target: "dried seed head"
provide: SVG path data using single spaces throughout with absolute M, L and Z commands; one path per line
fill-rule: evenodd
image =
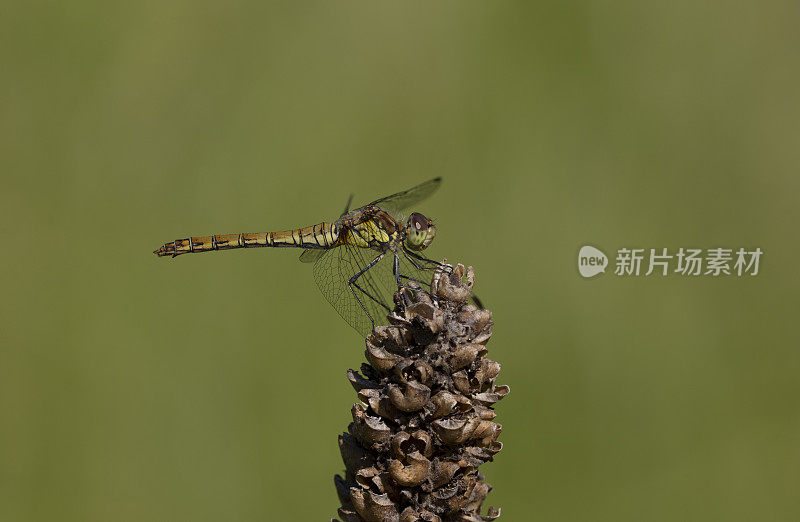
M 428 401 L 430 397 L 430 388 L 415 381 L 405 382 L 400 386 L 391 383 L 387 387 L 389 398 L 393 405 L 404 412 L 413 412 L 422 409 Z
M 418 287 L 403 287 L 395 293 L 396 308 L 389 317 L 391 325 L 376 327 L 366 340 L 365 356 L 369 364 L 362 364 L 360 373 L 350 369 L 346 375 L 362 401 L 351 409 L 353 420 L 347 432 L 338 439 L 345 467 L 345 477 L 336 476 L 334 482 L 342 505 L 337 514 L 341 521 L 451 522 L 483 522 L 496 519 L 501 512 L 491 507 L 483 516 L 480 509 L 491 488 L 478 472 L 478 466 L 492 459 L 503 446 L 497 439 L 503 427 L 495 421 L 494 405 L 508 394 L 510 388 L 495 384 L 501 365 L 487 358 L 486 344 L 492 335 L 492 313 L 467 303 L 474 283 L 474 270 L 458 265 L 434 273 L 429 294 Z

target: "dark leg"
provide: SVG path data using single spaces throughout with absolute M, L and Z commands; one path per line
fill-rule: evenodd
M 421 285 L 425 285 L 429 284 L 414 278 L 401 274 L 400 271 L 399 254 L 393 252 L 394 256 L 393 273 L 394 271 L 395 280 L 398 287 L 406 287 L 406 285 L 400 280 L 413 281 Z M 421 269 L 413 260 L 410 260 L 416 268 Z
M 403 275 L 399 273 L 399 254 L 397 254 L 395 260 L 396 278 L 398 286 L 407 287 L 400 279 L 410 282 L 411 281 L 418 283 L 422 287 L 429 287 L 430 283 L 409 276 Z M 412 257 L 410 257 L 409 253 L 403 248 L 403 254 L 405 257 L 416 269 L 421 271 L 426 270 L 433 270 L 438 267 L 423 267 Z M 442 266 L 442 265 L 430 260 L 424 260 Z
M 441 269 L 447 271 L 449 274 L 450 266 L 424 257 L 410 250 L 403 249 L 403 252 L 408 260 L 419 270 L 432 270 Z M 435 266 L 422 266 L 417 261 L 424 263 Z
M 426 282 L 413 278 L 408 276 L 400 275 L 400 278 L 407 281 L 412 281 L 417 283 L 421 286 L 430 286 L 430 284 Z M 400 283 L 399 284 L 400 286 L 407 287 L 407 285 Z
M 348 286 L 359 304 L 374 326 L 375 325 L 374 320 L 355 291 L 354 287 L 356 288 L 366 296 L 379 305 L 391 312 L 387 306 L 358 285 L 357 279 L 381 260 L 382 260 L 386 253 L 384 252 L 380 254 L 356 274 L 349 279 Z

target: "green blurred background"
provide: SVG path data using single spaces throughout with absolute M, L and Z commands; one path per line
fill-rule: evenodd
M 0 521 L 327 521 L 338 506 L 331 477 L 342 468 L 335 438 L 348 424 L 355 395 L 344 374 L 363 360 L 363 342 L 323 300 L 295 251 L 255 250 L 157 260 L 150 252 L 162 243 L 186 235 L 278 230 L 335 218 L 351 191 L 359 204 L 441 175 L 444 187 L 419 209 L 436 220 L 439 233 L 429 253 L 475 266 L 478 292 L 496 317 L 489 355 L 503 364 L 500 380 L 513 390 L 498 409 L 506 449 L 483 471 L 495 488 L 488 498 L 511 521 L 800 521 L 800 347 L 796 324 L 800 291 L 797 241 L 800 147 L 800 35 L 796 2 L 135 2 L 33 2 L 4 3 L 0 20 L 0 117 L 2 325 L 0 338 Z M 765 252 L 758 277 L 618 277 L 610 273 L 588 281 L 577 273 L 576 253 L 584 243 L 604 248 L 759 247 Z

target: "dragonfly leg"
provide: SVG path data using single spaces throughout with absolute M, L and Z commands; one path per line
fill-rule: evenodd
M 400 273 L 399 258 L 399 257 L 395 252 L 394 255 L 394 259 L 393 270 L 395 277 L 396 284 L 399 286 L 402 286 L 400 278 L 402 277 Z
M 416 279 L 412 277 L 401 274 L 400 269 L 400 261 L 398 253 L 394 253 L 394 266 L 393 271 L 395 276 L 395 280 L 398 287 L 402 287 L 409 288 L 402 280 L 411 281 L 415 282 L 422 286 L 430 286 L 429 283 Z M 421 269 L 412 259 L 411 261 L 416 268 Z
M 400 278 L 409 282 L 415 282 L 422 286 L 426 287 L 430 287 L 430 283 L 413 278 L 408 276 L 402 275 L 401 274 Z M 408 288 L 414 289 L 416 288 L 410 287 L 406 284 L 400 283 L 399 285 L 403 287 Z
M 375 324 L 374 319 L 366 308 L 355 290 L 357 289 L 366 296 L 376 303 L 390 312 L 391 311 L 385 304 L 358 285 L 357 280 L 360 277 L 377 263 L 382 260 L 386 253 L 387 252 L 383 252 L 374 259 L 357 273 L 348 280 L 348 286 L 359 304 L 374 326 Z
M 434 270 L 441 269 L 446 271 L 449 273 L 452 269 L 451 265 L 444 264 L 431 259 L 426 258 L 412 251 L 404 249 L 402 250 L 408 260 L 419 270 Z M 423 266 L 418 262 L 427 263 L 434 266 Z

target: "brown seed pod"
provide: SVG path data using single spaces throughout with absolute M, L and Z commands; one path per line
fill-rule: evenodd
M 500 511 L 493 508 L 481 515 L 484 500 L 491 489 L 478 472 L 480 464 L 491 460 L 503 448 L 498 439 L 503 427 L 495 419 L 494 405 L 509 393 L 509 387 L 495 384 L 501 365 L 487 358 L 486 344 L 491 337 L 493 325 L 491 312 L 467 303 L 474 281 L 474 270 L 457 265 L 449 270 L 435 271 L 429 293 L 417 288 L 402 288 L 395 295 L 396 308 L 389 316 L 392 325 L 376 327 L 366 340 L 366 360 L 359 373 L 351 369 L 346 375 L 362 403 L 352 406 L 353 422 L 338 441 L 347 473 L 334 479 L 341 506 L 337 513 L 342 522 L 396 521 L 401 522 L 483 522 L 497 519 Z

